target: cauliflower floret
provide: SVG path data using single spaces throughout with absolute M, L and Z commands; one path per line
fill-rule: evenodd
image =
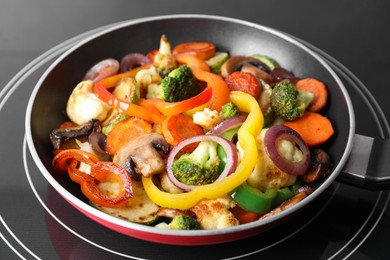
M 74 89 L 69 98 L 67 103 L 66 110 L 68 117 L 74 122 L 79 125 L 84 123 L 92 119 L 97 119 L 102 122 L 107 116 L 111 108 L 97 97 L 93 92 L 93 83 L 90 79 L 79 83 Z
M 159 175 L 160 179 L 161 186 L 164 191 L 174 194 L 183 193 L 183 190 L 182 190 L 174 185 L 170 180 L 167 173 L 165 172 Z
M 298 162 L 302 160 L 303 159 L 303 155 L 302 151 L 296 148 L 292 142 L 286 140 L 282 140 L 277 148 L 280 154 L 283 154 L 283 157 L 290 161 L 294 162 Z
M 269 157 L 265 149 L 264 142 L 263 144 L 265 134 L 267 129 L 263 129 L 256 139 L 258 150 L 258 156 L 255 167 L 253 171 L 247 180 L 247 183 L 251 186 L 255 187 L 263 191 L 270 188 L 276 189 L 294 184 L 296 180 L 296 176 L 290 175 L 279 169 L 273 162 Z M 298 149 L 294 147 L 289 141 L 283 141 L 281 147 L 278 149 L 284 150 L 283 154 L 289 154 L 289 158 L 298 157 Z M 244 152 L 238 143 L 239 154 L 241 154 Z
M 193 114 L 193 122 L 201 126 L 206 129 L 211 129 L 215 126 L 222 121 L 222 119 L 219 112 L 215 110 L 212 110 L 208 108 L 205 108 L 204 110 L 197 112 Z
M 199 222 L 202 229 L 220 229 L 234 226 L 239 225 L 239 221 L 235 217 L 229 210 L 229 209 L 234 207 L 236 204 L 229 196 L 225 196 L 220 198 L 214 199 L 207 199 L 203 200 L 198 203 L 191 209 L 195 214 Z
M 156 70 L 154 66 L 152 66 L 148 69 L 145 69 L 141 70 L 136 74 L 135 78 L 137 82 L 141 88 L 146 88 L 151 84 L 160 84 L 162 79 Z

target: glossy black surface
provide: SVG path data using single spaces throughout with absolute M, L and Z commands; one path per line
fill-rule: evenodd
M 309 259 L 345 258 L 358 259 L 386 259 L 390 257 L 388 234 L 390 230 L 389 221 L 388 192 L 371 192 L 337 183 L 318 199 L 318 203 L 306 209 L 286 225 L 252 238 L 226 245 L 194 248 L 157 245 L 122 236 L 99 226 L 73 209 L 52 190 L 36 168 L 27 151 L 23 151 L 24 141 L 24 112 L 29 95 L 34 85 L 48 63 L 38 64 L 17 77 L 21 81 L 6 85 L 24 66 L 44 52 L 71 37 L 100 26 L 144 16 L 174 13 L 204 13 L 231 16 L 270 26 L 301 38 L 327 52 L 349 68 L 367 87 L 362 86 L 342 67 L 339 72 L 352 97 L 357 116 L 357 133 L 389 137 L 387 122 L 381 118 L 375 102 L 369 95 L 367 88 L 379 103 L 388 119 L 390 110 L 389 102 L 385 102 L 387 97 L 385 71 L 389 69 L 389 40 L 383 36 L 389 24 L 385 14 L 386 6 L 385 2 L 366 3 L 344 6 L 335 1 L 322 6 L 300 2 L 280 4 L 262 4 L 250 0 L 247 4 L 215 1 L 215 6 L 206 8 L 203 1 L 181 6 L 179 1 L 169 1 L 164 4 L 154 1 L 133 1 L 131 5 L 125 1 L 101 2 L 88 6 L 86 1 L 82 3 L 67 3 L 51 1 L 30 1 L 26 4 L 18 1 L 6 1 L 1 10 L 0 23 L 4 30 L 0 36 L 1 66 L 1 82 L 4 89 L 0 97 L 0 118 L 2 123 L 1 153 L 2 173 L 0 210 L 1 216 L 1 235 L 3 239 L 0 249 L 0 255 L 5 259 L 17 259 L 18 255 L 11 248 L 27 259 L 82 258 L 108 259 L 120 257 L 153 259 L 194 258 L 212 259 L 250 256 L 254 258 L 277 259 L 284 256 L 294 259 L 303 255 Z M 252 10 L 258 5 L 263 10 L 273 10 L 260 15 Z M 308 24 L 308 14 L 315 18 Z M 293 14 L 293 21 L 287 19 Z M 249 241 L 255 241 L 254 245 L 250 245 Z M 276 9 L 279 13 L 275 18 Z M 72 41 L 66 47 L 72 46 Z

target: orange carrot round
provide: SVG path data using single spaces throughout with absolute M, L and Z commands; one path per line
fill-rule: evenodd
M 152 124 L 142 119 L 134 117 L 129 117 L 117 123 L 108 134 L 106 140 L 106 151 L 113 157 L 121 147 L 127 143 L 131 141 L 137 137 L 144 134 L 151 133 L 152 131 Z
M 192 118 L 185 116 L 182 114 L 175 115 L 169 116 L 164 121 L 162 125 L 162 132 L 164 136 L 168 143 L 174 146 L 180 142 L 190 137 L 204 134 L 203 128 L 193 122 Z M 185 151 L 183 148 L 183 151 L 187 152 L 191 150 L 192 152 L 193 148 L 190 144 Z
M 329 119 L 319 114 L 314 112 L 306 111 L 303 116 L 289 122 L 284 122 L 284 125 L 293 129 L 300 134 L 300 135 L 309 147 L 313 147 L 325 143 L 333 134 L 335 132 Z
M 327 88 L 326 87 L 324 83 L 316 79 L 312 78 L 307 78 L 299 80 L 298 80 L 295 85 L 296 89 L 307 92 L 310 92 L 314 94 L 314 98 L 313 100 L 307 109 L 309 111 L 314 112 L 318 112 L 323 108 L 324 108 L 327 102 L 328 96 Z
M 216 52 L 216 48 L 214 44 L 207 42 L 186 42 L 188 43 L 183 43 L 176 46 L 175 47 L 172 51 L 173 55 L 182 54 L 187 54 L 196 56 L 204 60 L 211 58 L 215 53 Z

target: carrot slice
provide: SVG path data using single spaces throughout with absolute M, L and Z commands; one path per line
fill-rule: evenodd
M 204 60 L 211 58 L 215 53 L 216 49 L 215 45 L 209 42 L 186 42 L 188 43 L 183 43 L 176 46 L 175 47 L 172 52 L 173 55 L 182 54 L 187 54 L 196 56 Z
M 324 108 L 327 102 L 328 96 L 327 88 L 326 87 L 324 83 L 316 79 L 312 78 L 307 78 L 299 80 L 298 80 L 295 85 L 296 89 L 307 92 L 310 92 L 314 94 L 314 98 L 313 100 L 307 109 L 309 111 L 314 112 L 318 112 L 323 108 Z
M 134 117 L 129 117 L 117 123 L 108 134 L 106 140 L 106 151 L 113 157 L 121 147 L 127 143 L 131 141 L 137 137 L 144 134 L 151 133 L 152 131 L 152 124 L 142 119 Z
M 306 111 L 303 116 L 289 122 L 284 122 L 284 125 L 293 129 L 300 134 L 300 135 L 309 147 L 316 146 L 325 143 L 333 134 L 335 132 L 329 119 L 315 112 Z
M 174 146 L 180 142 L 190 137 L 204 134 L 203 128 L 193 122 L 192 118 L 185 116 L 182 114 L 178 114 L 176 115 L 172 115 L 167 117 L 164 121 L 162 125 L 162 132 L 164 136 L 168 143 Z M 188 152 L 194 149 L 190 144 L 182 151 Z M 195 144 L 195 148 L 196 146 L 198 144 Z
M 256 213 L 245 210 L 238 206 L 236 206 L 230 210 L 239 222 L 241 224 L 249 223 L 258 220 L 261 216 L 261 215 Z

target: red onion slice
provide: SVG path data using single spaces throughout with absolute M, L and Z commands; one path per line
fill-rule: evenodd
M 83 79 L 84 80 L 91 80 L 95 83 L 103 79 L 113 75 L 117 74 L 119 70 L 119 63 L 117 60 L 110 58 L 101 61 L 96 64 L 92 67 L 90 69 L 85 75 Z
M 105 151 L 106 143 L 106 136 L 100 132 L 92 132 L 88 137 L 88 141 L 91 145 L 92 149 L 99 155 L 104 156 L 102 155 L 107 155 L 107 152 Z
M 240 115 L 234 116 L 223 121 L 210 130 L 210 133 L 217 135 L 220 135 L 225 132 L 229 130 L 238 126 L 242 125 L 246 118 L 246 115 L 242 115 L 244 114 Z
M 310 165 L 310 152 L 308 147 L 301 137 L 297 132 L 290 128 L 282 125 L 278 125 L 269 128 L 265 134 L 264 141 L 265 147 L 268 154 L 270 158 L 277 167 L 288 174 L 297 176 L 305 174 L 307 172 Z M 299 148 L 303 154 L 302 160 L 295 162 L 286 159 L 283 155 L 279 153 L 278 146 L 283 140 L 291 141 L 295 146 Z
M 226 154 L 227 160 L 225 167 L 223 171 L 215 181 L 216 182 L 221 180 L 235 171 L 238 161 L 238 155 L 235 146 L 231 142 L 224 138 L 216 135 L 207 134 L 209 135 L 201 135 L 192 137 L 184 140 L 174 147 L 172 149 L 168 157 L 167 162 L 167 170 L 168 176 L 171 182 L 176 186 L 181 189 L 185 191 L 189 191 L 197 187 L 196 185 L 187 185 L 179 181 L 174 175 L 172 170 L 172 166 L 175 160 L 176 155 L 187 145 L 204 141 L 210 141 L 215 142 L 222 146 Z
M 132 70 L 133 68 L 149 64 L 150 62 L 150 60 L 144 55 L 140 53 L 132 53 L 125 55 L 122 59 L 120 64 L 120 68 L 121 72 L 124 72 Z

